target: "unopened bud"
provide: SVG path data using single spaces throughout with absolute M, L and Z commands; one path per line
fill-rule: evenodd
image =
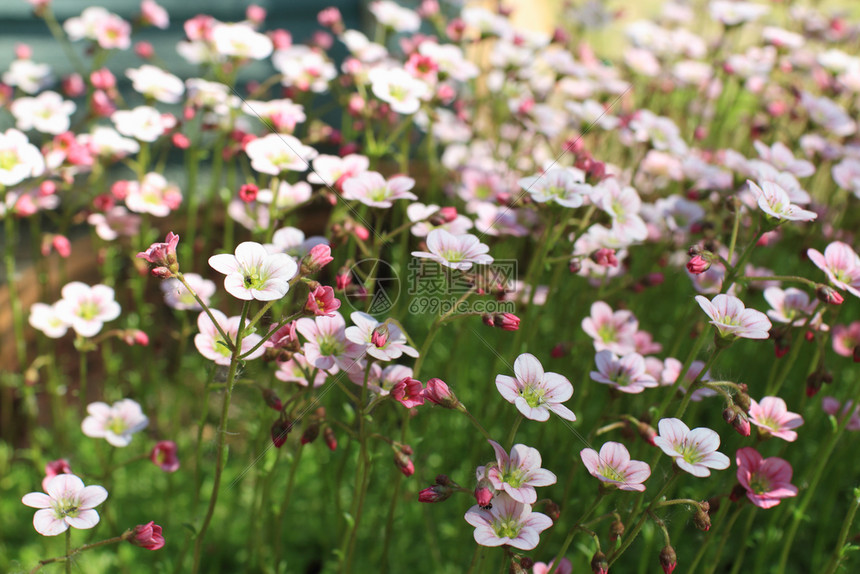
M 404 475 L 408 477 L 414 474 L 415 470 L 413 462 L 407 453 L 405 453 L 403 449 L 394 448 L 394 460 L 395 464 Z
M 262 395 L 266 405 L 275 410 L 280 412 L 282 409 L 282 403 L 277 395 L 274 390 L 266 388 L 262 388 Z
M 591 569 L 594 574 L 608 574 L 608 569 L 609 567 L 606 555 L 599 551 L 594 554 L 594 555 L 591 561 Z
M 625 526 L 618 517 L 610 525 L 610 542 L 614 543 L 624 534 L 625 530 Z
M 821 301 L 828 304 L 839 305 L 843 303 L 844 299 L 837 291 L 830 287 L 825 285 L 819 285 L 816 290 L 816 296 Z
M 672 574 L 677 564 L 677 559 L 675 551 L 669 544 L 661 550 L 659 558 L 661 566 L 665 574 Z
M 494 492 L 494 488 L 488 478 L 481 478 L 478 482 L 474 492 L 477 504 L 483 508 L 490 507 Z
M 271 428 L 271 436 L 273 443 L 276 448 L 280 448 L 286 441 L 289 433 L 292 428 L 292 423 L 291 421 L 278 418 L 273 424 Z
M 312 442 L 319 436 L 320 430 L 320 424 L 318 421 L 314 421 L 305 429 L 301 437 L 300 441 L 302 445 L 308 444 Z
M 711 521 L 709 511 L 710 506 L 708 502 L 704 502 L 697 508 L 693 518 L 694 523 L 697 528 L 703 531 L 708 531 L 711 526 Z
M 725 421 L 733 426 L 737 432 L 743 436 L 749 436 L 751 431 L 750 423 L 746 415 L 741 408 L 736 405 L 732 405 L 723 411 L 723 417 Z
M 653 446 L 655 443 L 654 439 L 655 439 L 658 433 L 652 426 L 646 423 L 640 421 L 637 426 L 637 430 L 641 438 Z
M 337 446 L 337 441 L 335 433 L 331 427 L 326 427 L 323 432 L 324 439 L 328 448 L 332 451 L 336 450 Z
M 594 262 L 601 266 L 608 267 L 618 267 L 618 262 L 615 250 L 607 248 L 601 248 L 592 253 L 590 257 Z
M 377 348 L 381 349 L 387 344 L 389 335 L 389 330 L 386 324 L 382 324 L 373 329 L 371 336 L 371 343 Z

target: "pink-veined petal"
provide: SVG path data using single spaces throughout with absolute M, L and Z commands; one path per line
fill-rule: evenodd
M 100 519 L 98 512 L 92 509 L 80 510 L 76 517 L 68 516 L 65 518 L 66 522 L 71 526 L 78 529 L 90 529 L 97 525 Z
M 69 527 L 68 523 L 63 518 L 58 518 L 52 509 L 41 509 L 36 512 L 33 519 L 33 524 L 36 531 L 45 536 L 56 536 L 66 531 Z

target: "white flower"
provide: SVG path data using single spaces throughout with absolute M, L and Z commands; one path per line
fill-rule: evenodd
M 379 172 L 365 172 L 343 181 L 343 198 L 349 200 L 357 200 L 366 205 L 373 207 L 390 208 L 395 200 L 403 199 L 416 200 L 417 196 L 408 191 L 415 186 L 415 180 L 405 176 L 396 176 L 387 181 Z
M 52 91 L 46 91 L 34 98 L 22 97 L 14 100 L 9 109 L 15 117 L 17 128 L 24 131 L 32 129 L 48 134 L 57 135 L 68 130 L 70 125 L 70 115 L 75 112 L 76 107 L 74 103 L 63 99 L 61 95 Z
M 101 331 L 104 323 L 117 318 L 121 311 L 120 305 L 114 300 L 114 289 L 105 285 L 95 285 L 91 287 L 81 282 L 74 281 L 67 284 L 61 289 L 62 299 L 55 304 L 55 310 L 57 317 L 72 327 L 78 335 L 85 337 L 93 337 Z
M 367 354 L 381 361 L 390 361 L 398 358 L 403 354 L 413 357 L 418 357 L 418 351 L 407 345 L 407 340 L 405 335 L 396 324 L 389 323 L 384 326 L 384 336 L 379 336 L 381 324 L 368 314 L 361 312 L 353 312 L 350 317 L 355 326 L 345 328 L 345 335 L 346 339 L 358 345 L 362 345 Z M 376 338 L 373 333 L 377 333 Z
M 248 58 L 258 60 L 266 59 L 273 52 L 273 43 L 269 37 L 256 31 L 245 23 L 235 23 L 231 24 L 217 23 L 212 27 L 211 35 L 216 51 L 221 55 L 238 58 Z
M 422 100 L 430 96 L 430 90 L 426 83 L 416 78 L 401 68 L 384 69 L 376 68 L 367 73 L 373 93 L 380 99 L 388 103 L 393 111 L 402 114 L 411 114 L 418 111 Z
M 584 196 L 589 193 L 591 186 L 584 183 L 584 173 L 578 178 L 571 169 L 555 168 L 540 174 L 519 179 L 518 183 L 522 189 L 531 194 L 533 200 L 539 203 L 554 202 L 565 207 L 574 208 L 581 206 L 584 201 Z
M 310 160 L 317 156 L 317 151 L 312 147 L 303 145 L 297 138 L 288 134 L 269 134 L 261 138 L 255 139 L 246 145 L 245 151 L 251 161 L 251 167 L 258 172 L 276 176 L 285 171 L 295 171 L 302 172 L 308 169 Z
M 537 358 L 526 352 L 517 358 L 514 364 L 514 377 L 498 374 L 495 380 L 497 389 L 504 399 L 515 405 L 522 415 L 532 420 L 545 421 L 549 419 L 551 411 L 562 418 L 571 421 L 577 420 L 575 414 L 562 404 L 573 396 L 573 387 L 567 378 L 557 373 L 545 371 Z
M 45 162 L 40 150 L 30 143 L 26 135 L 15 129 L 9 129 L 4 133 L 0 133 L 0 185 L 7 186 L 17 185 L 27 178 L 40 176 L 45 170 Z
M 397 32 L 417 32 L 420 26 L 420 16 L 414 11 L 399 5 L 395 2 L 388 0 L 378 0 L 369 4 L 369 9 L 376 18 L 379 23 L 393 29 Z
M 341 182 L 350 177 L 355 177 L 368 170 L 369 166 L 369 158 L 365 156 L 357 154 L 350 154 L 343 157 L 328 155 L 320 155 L 313 160 L 313 170 L 307 177 L 308 182 L 315 184 L 321 184 L 331 187 L 337 185 Z
M 442 229 L 434 229 L 428 235 L 426 241 L 429 252 L 413 251 L 412 256 L 422 258 L 429 258 L 444 266 L 465 271 L 471 269 L 473 264 L 489 264 L 493 262 L 492 256 L 488 255 L 489 247 L 481 242 L 476 236 L 470 234 L 454 235 Z
M 179 310 L 201 310 L 200 304 L 178 279 L 174 278 L 168 278 L 161 282 L 160 288 L 164 293 L 165 302 L 169 307 Z M 185 273 L 184 278 L 196 293 L 201 300 L 208 305 L 212 296 L 215 294 L 216 288 L 215 283 L 195 273 Z
M 148 419 L 142 412 L 140 405 L 132 399 L 123 399 L 110 406 L 103 402 L 95 402 L 88 405 L 87 410 L 89 416 L 82 421 L 82 430 L 85 435 L 92 438 L 103 438 L 111 445 L 117 447 L 125 447 L 131 442 L 133 434 L 145 429 L 149 423 Z
M 210 266 L 218 272 L 226 275 L 224 285 L 228 293 L 241 300 L 251 300 L 270 301 L 282 298 L 289 291 L 289 282 L 297 273 L 298 267 L 294 260 L 286 254 L 270 254 L 263 245 L 253 242 L 243 242 L 236 247 L 235 255 L 225 254 L 213 255 L 209 260 Z
M 316 93 L 324 92 L 328 86 L 328 82 L 337 76 L 337 72 L 333 64 L 326 59 L 325 55 L 304 45 L 295 45 L 287 49 L 275 51 L 272 57 L 273 66 L 283 75 L 282 82 L 284 86 L 294 86 L 303 91 L 312 91 Z
M 7 71 L 2 74 L 2 81 L 8 85 L 17 87 L 27 94 L 35 94 L 51 84 L 54 81 L 49 64 L 41 64 L 28 60 L 14 60 Z
M 154 142 L 166 131 L 174 127 L 176 122 L 174 118 L 168 114 L 163 115 L 155 108 L 148 106 L 139 106 L 131 110 L 118 110 L 111 115 L 111 120 L 120 134 L 131 137 L 141 141 Z
M 126 76 L 131 79 L 133 89 L 145 96 L 166 103 L 178 103 L 181 99 L 185 86 L 181 79 L 153 65 L 145 64 L 140 67 L 126 70 Z
M 750 190 L 755 196 L 759 207 L 769 216 L 777 220 L 796 221 L 810 221 L 817 218 L 817 214 L 811 211 L 805 210 L 796 205 L 791 204 L 790 199 L 786 191 L 776 183 L 771 181 L 762 181 L 760 187 L 751 181 L 747 180 Z
M 194 342 L 197 349 L 204 357 L 213 361 L 219 365 L 225 366 L 230 364 L 231 358 L 231 352 L 218 329 L 206 312 L 201 312 L 198 316 L 197 324 L 200 332 L 195 337 Z M 238 336 L 241 317 L 235 316 L 228 318 L 220 311 L 216 309 L 211 309 L 211 313 L 225 334 L 230 338 L 231 342 L 235 342 Z M 242 337 L 241 354 L 247 353 L 260 342 L 262 336 L 252 333 Z M 265 349 L 261 344 L 253 353 L 244 357 L 244 360 L 252 360 L 264 355 Z
M 672 457 L 679 468 L 697 477 L 706 477 L 710 475 L 710 469 L 722 470 L 729 467 L 730 461 L 727 456 L 717 451 L 720 444 L 720 437 L 715 431 L 702 427 L 691 430 L 678 418 L 661 419 L 658 424 L 659 436 L 654 438 L 654 444 L 660 448 L 663 452 Z
M 22 499 L 22 503 L 30 507 L 40 509 L 34 514 L 33 523 L 36 531 L 45 536 L 56 536 L 66 531 L 70 526 L 79 529 L 89 529 L 98 524 L 100 518 L 94 507 L 102 503 L 109 495 L 102 486 L 85 486 L 79 477 L 69 474 L 60 474 L 51 478 L 45 487 L 46 493 L 32 492 L 25 495 Z
M 136 140 L 124 137 L 111 127 L 101 126 L 95 126 L 90 134 L 81 134 L 81 143 L 86 146 L 94 153 L 102 157 L 113 159 L 119 159 L 138 152 L 140 148 L 139 144 Z
M 48 305 L 40 302 L 32 305 L 30 309 L 29 324 L 36 329 L 42 332 L 49 338 L 59 338 L 65 335 L 69 326 L 62 318 L 57 315 L 56 305 Z

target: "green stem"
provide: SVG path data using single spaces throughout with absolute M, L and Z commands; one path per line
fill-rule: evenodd
M 524 417 L 520 416 L 517 416 L 516 422 L 512 425 L 506 444 L 509 445 L 509 449 L 513 447 L 513 442 L 519 427 Z
M 196 574 L 199 570 L 201 554 L 206 533 L 213 517 L 219 493 L 224 464 L 225 438 L 227 431 L 228 416 L 231 397 L 239 362 L 243 329 L 239 328 L 236 339 L 233 345 L 232 354 L 227 377 L 225 391 L 216 442 L 216 464 L 214 481 L 206 516 L 196 537 L 192 573 Z M 243 305 L 239 325 L 244 325 L 250 310 L 250 302 L 246 301 Z M 229 343 L 229 337 L 224 341 Z
M 834 574 L 842 561 L 844 557 L 844 553 L 845 542 L 859 506 L 860 506 L 860 494 L 855 488 L 852 502 L 844 521 L 831 559 L 828 564 L 825 574 Z
M 282 527 L 291 498 L 295 482 L 296 470 L 298 468 L 304 448 L 300 446 L 291 466 L 284 500 L 279 511 L 275 525 L 275 535 L 273 541 L 275 549 L 275 572 L 279 572 L 284 544 L 281 538 Z
M 676 471 L 664 484 L 660 490 L 643 513 L 631 532 L 624 540 L 621 546 L 615 551 L 611 555 L 608 561 L 610 566 L 621 556 L 632 543 L 637 536 L 648 516 L 648 514 L 660 500 L 669 487 L 676 481 L 679 475 Z
M 560 550 L 553 560 L 554 568 L 547 574 L 552 574 L 557 572 L 562 560 L 574 537 L 577 531 L 582 530 L 581 526 L 599 505 L 605 495 L 604 491 L 600 491 L 597 497 L 595 497 L 592 503 L 574 524 L 571 528 Z
M 675 418 L 681 418 L 685 411 L 700 380 L 709 370 L 723 351 L 723 348 L 717 348 L 709 357 L 705 365 L 691 385 L 688 388 L 680 406 L 675 414 Z
M 744 529 L 743 533 L 740 538 L 741 546 L 739 553 L 731 558 L 734 564 L 730 574 L 738 574 L 743 564 L 745 554 L 750 542 L 749 535 L 756 515 L 755 508 L 749 514 Z M 721 554 L 722 547 L 713 562 L 714 566 L 719 561 Z
M 492 440 L 491 436 L 488 432 L 480 423 L 463 405 L 458 410 L 464 414 L 471 422 L 482 434 L 487 440 Z
M 133 530 L 127 530 L 123 535 L 111 538 L 79 547 L 73 550 L 70 549 L 70 541 L 71 529 L 66 531 L 66 554 L 63 556 L 40 560 L 37 566 L 30 570 L 30 574 L 37 572 L 44 566 L 52 563 L 63 562 L 66 564 L 66 573 L 71 572 L 71 562 L 70 558 L 78 554 L 95 548 L 128 540 L 133 534 Z
M 65 554 L 67 557 L 71 555 L 71 528 L 67 528 L 65 535 Z M 66 574 L 71 574 L 72 568 L 71 560 L 67 559 L 64 561 L 65 571 Z

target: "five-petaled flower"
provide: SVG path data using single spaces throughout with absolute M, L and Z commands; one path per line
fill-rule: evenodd
M 697 477 L 705 477 L 710 475 L 710 469 L 721 470 L 728 468 L 730 464 L 729 457 L 716 451 L 720 444 L 720 437 L 715 431 L 702 427 L 691 430 L 678 418 L 661 419 L 658 424 L 659 434 L 654 440 L 654 444 L 660 448 L 663 452 L 672 457 L 679 468 Z
M 703 296 L 699 295 L 695 297 L 700 306 L 711 319 L 710 323 L 717 328 L 720 337 L 731 340 L 736 338 L 767 339 L 772 325 L 765 314 L 753 309 L 747 309 L 739 298 L 724 294 L 718 294 L 710 301 Z
M 486 468 L 486 475 L 496 490 L 505 492 L 518 502 L 526 504 L 534 504 L 537 499 L 535 487 L 546 486 L 556 483 L 556 475 L 548 470 L 541 468 L 541 456 L 537 449 L 521 444 L 514 445 L 509 456 L 502 446 L 494 441 L 488 440 L 496 453 L 496 462 L 485 467 L 479 467 L 477 474 L 483 475 Z
M 280 299 L 288 292 L 290 280 L 295 276 L 298 270 L 297 264 L 289 255 L 282 253 L 270 254 L 263 245 L 253 242 L 243 242 L 236 247 L 235 255 L 221 254 L 210 257 L 209 263 L 212 268 L 225 275 L 224 285 L 228 293 L 241 300 L 251 300 L 270 301 Z
M 465 520 L 471 525 L 475 527 L 474 538 L 479 545 L 491 547 L 506 545 L 522 550 L 531 550 L 539 544 L 539 533 L 552 526 L 552 520 L 546 515 L 532 511 L 531 506 L 517 501 L 504 492 L 500 492 L 492 499 L 492 508 L 486 509 L 478 505 L 472 506 L 465 515 Z
M 749 410 L 749 420 L 767 434 L 792 442 L 796 440 L 797 434 L 793 429 L 802 425 L 804 421 L 799 414 L 788 411 L 786 403 L 781 397 L 767 396 L 762 399 L 760 403 L 752 399 Z
M 108 496 L 108 492 L 101 486 L 85 486 L 80 478 L 72 474 L 59 474 L 51 479 L 45 489 L 47 493 L 32 492 L 25 495 L 22 499 L 24 505 L 39 509 L 34 516 L 33 523 L 36 531 L 45 536 L 54 536 L 65 532 L 70 526 L 79 529 L 91 529 L 98 524 L 100 517 L 94 508 L 103 502 Z
M 441 228 L 430 231 L 426 240 L 428 252 L 420 251 L 411 252 L 414 257 L 431 259 L 446 267 L 467 271 L 475 264 L 489 264 L 493 262 L 493 257 L 488 254 L 489 247 L 479 241 L 477 236 L 469 234 L 454 235 Z
M 133 434 L 142 430 L 148 425 L 148 419 L 143 413 L 140 406 L 136 401 L 129 399 L 123 399 L 110 406 L 103 402 L 95 402 L 88 405 L 87 410 L 89 416 L 82 421 L 82 430 L 85 435 L 94 438 L 104 438 L 110 444 L 116 447 L 125 447 L 131 442 Z
M 796 496 L 798 492 L 798 488 L 791 484 L 793 470 L 789 462 L 779 457 L 770 457 L 765 459 L 752 447 L 743 447 L 736 452 L 737 478 L 740 483 L 747 491 L 747 497 L 753 504 L 762 508 L 770 508 L 779 504 L 781 499 Z
M 592 448 L 585 448 L 580 452 L 580 456 L 588 472 L 605 484 L 616 487 L 620 490 L 642 492 L 646 489 L 644 482 L 650 477 L 651 471 L 650 466 L 642 461 L 631 460 L 628 450 L 623 444 L 611 441 L 604 443 L 599 453 Z
M 561 403 L 573 396 L 573 387 L 567 378 L 553 372 L 545 372 L 537 358 L 527 352 L 517 358 L 514 364 L 515 378 L 505 375 L 497 375 L 495 382 L 498 390 L 505 400 L 514 404 L 523 415 L 531 420 L 544 421 L 548 420 L 550 411 L 569 421 L 576 421 L 576 415 Z

